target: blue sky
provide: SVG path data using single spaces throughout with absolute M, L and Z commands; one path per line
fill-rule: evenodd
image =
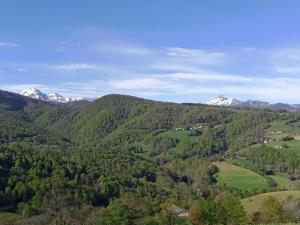
M 154 0 L 150 1 L 132 0 L 85 0 L 42 0 L 3 0 L 0 4 L 0 89 L 18 92 L 23 88 L 36 87 L 46 92 L 57 92 L 67 96 L 77 96 L 96 97 L 111 93 L 128 94 L 158 100 L 181 102 L 204 102 L 218 95 L 224 95 L 241 99 L 258 99 L 276 102 L 300 103 L 300 31 L 299 27 L 300 15 L 300 0 L 188 0 Z

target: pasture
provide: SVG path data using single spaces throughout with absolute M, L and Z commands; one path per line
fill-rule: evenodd
M 286 201 L 289 196 L 293 196 L 295 198 L 300 198 L 300 191 L 298 190 L 296 191 L 285 191 L 273 192 L 265 193 L 257 195 L 247 198 L 241 200 L 242 204 L 244 207 L 248 215 L 252 215 L 254 212 L 258 211 L 263 200 L 265 198 L 269 196 L 272 196 L 277 198 L 281 201 Z
M 293 153 L 298 154 L 300 155 L 300 141 L 298 140 L 292 140 L 290 141 L 271 141 L 266 144 L 268 146 L 280 149 L 280 150 Z
M 259 188 L 265 188 L 267 187 L 267 183 L 265 178 L 254 172 L 248 169 L 243 168 L 226 162 L 214 162 L 216 163 L 212 163 L 217 166 L 220 170 L 220 171 L 216 176 L 217 181 L 217 185 L 225 185 L 229 187 L 236 188 L 242 190 L 251 190 Z

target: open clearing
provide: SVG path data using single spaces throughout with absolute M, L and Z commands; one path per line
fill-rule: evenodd
M 271 132 L 276 132 L 280 131 L 282 133 L 295 134 L 300 132 L 300 122 L 288 123 L 287 123 L 288 121 L 281 120 L 279 121 L 275 121 L 271 123 L 271 127 L 267 130 Z
M 270 179 L 271 177 L 277 184 L 277 185 L 287 190 L 293 190 L 294 186 L 295 186 L 293 182 L 288 179 L 284 174 L 281 174 L 277 173 L 279 174 L 269 175 Z M 234 165 L 244 167 L 242 168 L 246 168 L 252 163 L 245 158 L 241 157 L 239 158 L 233 159 L 226 162 L 229 162 Z
M 229 187 L 235 188 L 243 190 L 252 190 L 258 188 L 263 188 L 267 187 L 267 183 L 265 178 L 254 172 L 250 170 L 225 162 L 214 162 L 216 163 L 212 163 L 217 166 L 220 170 L 220 172 L 216 175 L 217 181 L 217 185 L 225 185 Z
M 300 198 L 300 191 L 281 191 L 277 192 L 273 192 L 265 193 L 257 195 L 247 198 L 241 200 L 242 203 L 247 213 L 248 214 L 250 215 L 259 210 L 261 204 L 264 198 L 268 197 L 269 196 L 273 196 L 277 198 L 281 201 L 285 201 L 289 196 L 292 196 L 296 198 Z
M 271 142 L 267 143 L 267 146 L 269 146 L 277 148 L 283 151 L 290 152 L 292 152 L 300 155 L 300 141 L 298 140 L 293 140 L 291 141 L 269 141 Z M 281 147 L 287 144 L 288 148 Z
M 292 152 L 300 155 L 300 122 L 288 123 L 286 122 L 288 121 L 275 121 L 271 123 L 271 127 L 268 130 L 268 138 L 271 138 L 270 139 L 267 144 L 269 146 L 277 148 L 283 151 L 290 152 Z M 290 136 L 294 138 L 294 140 L 288 141 L 282 141 L 282 137 Z
M 179 142 L 175 148 L 170 149 L 171 154 L 176 155 L 176 154 L 180 154 L 178 146 L 183 142 L 186 141 L 193 142 L 198 140 L 202 137 L 200 136 L 189 136 L 190 131 L 188 130 L 170 130 L 159 134 L 161 136 L 165 136 L 177 139 Z

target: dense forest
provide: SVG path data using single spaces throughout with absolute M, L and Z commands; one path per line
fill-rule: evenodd
M 264 199 L 260 207 L 260 211 L 252 215 L 247 214 L 240 199 L 263 193 L 282 190 L 270 175 L 281 173 L 292 181 L 300 179 L 300 158 L 297 152 L 292 152 L 266 145 L 266 141 L 271 124 L 275 121 L 285 121 L 285 126 L 295 126 L 300 120 L 300 114 L 266 109 L 255 109 L 221 108 L 204 105 L 178 104 L 152 101 L 130 96 L 116 95 L 107 95 L 85 106 L 47 103 L 0 90 L 0 212 L 14 214 L 17 219 L 4 221 L 3 224 L 88 225 L 134 225 L 171 225 L 182 224 L 197 225 L 230 224 L 234 225 L 282 222 L 299 222 L 300 200 L 291 197 L 283 202 L 271 197 Z M 217 174 L 221 171 L 213 162 L 228 161 L 243 160 L 242 166 L 258 174 L 267 181 L 267 185 L 261 188 L 246 190 L 219 184 Z M 287 135 L 281 141 L 293 141 Z

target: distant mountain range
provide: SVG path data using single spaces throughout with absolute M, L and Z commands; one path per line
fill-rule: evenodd
M 300 104 L 296 104 L 276 103 L 272 103 L 256 100 L 249 100 L 243 101 L 233 98 L 231 98 L 223 96 L 219 96 L 205 103 L 208 105 L 216 106 L 235 107 L 244 107 L 261 108 L 265 108 L 279 110 L 284 110 L 296 112 L 300 112 Z
M 213 106 L 231 107 L 254 108 L 264 108 L 278 110 L 285 110 L 293 112 L 300 112 L 300 104 L 273 103 L 257 100 L 248 100 L 244 101 L 224 96 L 221 95 L 205 103 L 205 104 Z M 82 97 L 65 97 L 57 93 L 44 93 L 36 88 L 28 88 L 30 89 L 25 89 L 20 92 L 21 95 L 35 99 L 41 100 L 54 103 L 69 103 L 76 104 L 82 102 L 91 102 L 98 98 L 90 99 Z
M 88 101 L 90 100 L 83 97 L 65 97 L 57 93 L 44 93 L 38 89 L 36 88 L 28 88 L 30 89 L 25 89 L 20 92 L 21 95 L 35 99 L 51 102 L 56 103 L 67 103 L 83 101 Z

